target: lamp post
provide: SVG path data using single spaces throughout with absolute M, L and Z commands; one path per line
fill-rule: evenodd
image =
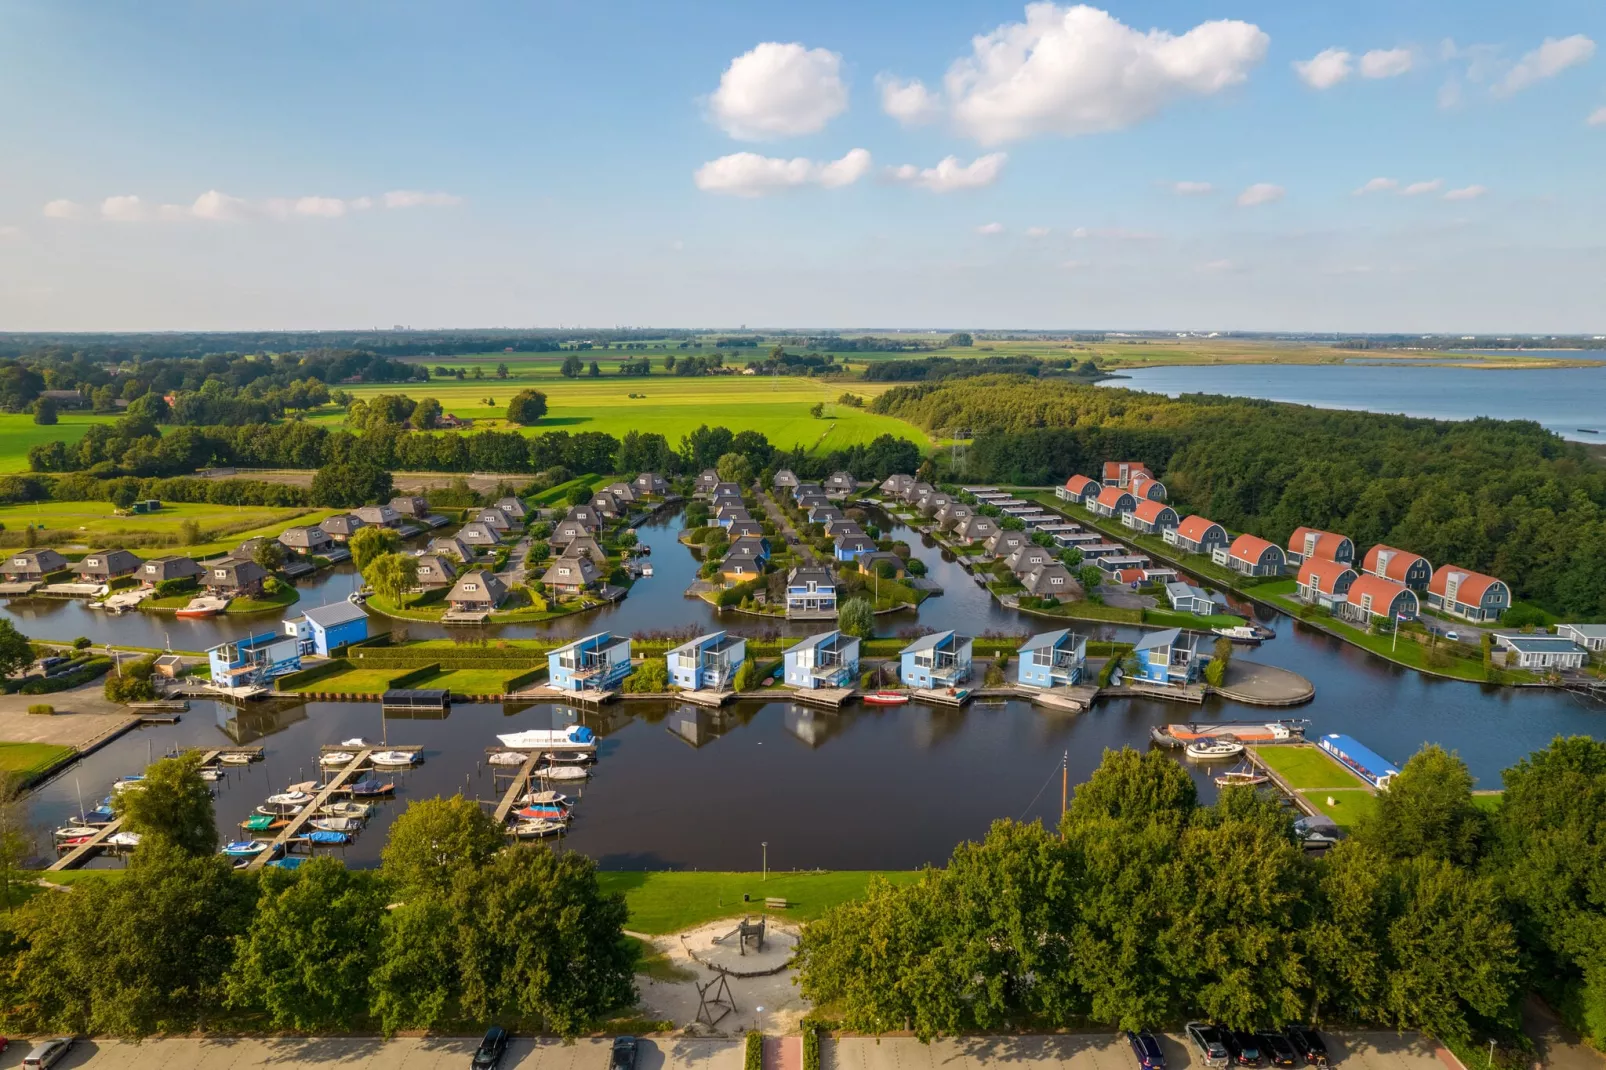
M 763 853 L 763 858 L 761 874 L 761 881 L 767 881 L 767 841 L 762 841 L 761 846 Z

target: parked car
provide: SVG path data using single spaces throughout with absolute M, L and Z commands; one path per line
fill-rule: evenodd
M 1218 1025 L 1217 1027 L 1230 1054 L 1231 1062 L 1239 1066 L 1250 1067 L 1259 1067 L 1261 1063 L 1261 1053 L 1255 1034 L 1247 1031 L 1237 1031 Z
M 505 1029 L 498 1026 L 493 1026 L 488 1029 L 473 1056 L 471 1064 L 472 1070 L 495 1070 L 506 1049 L 509 1037 Z
M 1308 1066 L 1327 1067 L 1329 1059 L 1325 1043 L 1318 1032 L 1312 1027 L 1297 1024 L 1285 1027 L 1284 1034 L 1298 1055 Z
M 1330 818 L 1305 816 L 1297 819 L 1293 823 L 1293 830 L 1306 849 L 1323 849 L 1336 845 L 1340 839 L 1338 827 Z
M 1299 1065 L 1300 1059 L 1293 1046 L 1285 1036 L 1280 1033 L 1270 1030 L 1259 1032 L 1256 1036 L 1262 1056 L 1271 1067 L 1292 1068 Z
M 21 1065 L 24 1070 L 48 1070 L 67 1054 L 74 1042 L 74 1038 L 69 1036 L 55 1038 L 39 1042 L 24 1058 Z
M 610 1070 L 634 1070 L 636 1061 L 639 1043 L 636 1038 L 629 1036 L 620 1036 L 613 1040 L 610 1059 Z
M 1128 1029 L 1126 1036 L 1135 1056 L 1140 1070 L 1165 1070 L 1166 1062 L 1158 1040 L 1149 1030 L 1132 1031 Z
M 1199 1022 L 1188 1022 L 1184 1030 L 1204 1066 L 1210 1067 L 1224 1067 L 1228 1065 L 1230 1055 L 1219 1030 L 1211 1025 Z

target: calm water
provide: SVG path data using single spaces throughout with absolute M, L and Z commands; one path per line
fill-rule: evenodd
M 1249 397 L 1331 408 L 1371 411 L 1458 420 L 1484 416 L 1502 419 L 1532 420 L 1566 438 L 1587 442 L 1606 442 L 1606 367 L 1537 369 L 1533 370 L 1428 366 L 1388 366 L 1372 359 L 1339 365 L 1240 365 L 1160 367 L 1125 370 L 1122 378 L 1103 381 L 1100 385 L 1168 394 L 1201 393 Z M 1601 354 L 1534 352 L 1533 357 L 1601 359 Z M 1588 428 L 1602 433 L 1591 435 L 1580 430 Z

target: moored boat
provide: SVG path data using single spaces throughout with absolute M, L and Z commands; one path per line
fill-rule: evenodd
M 409 767 L 417 763 L 419 759 L 417 752 L 388 750 L 375 752 L 371 755 L 369 760 L 376 766 L 389 767 Z
M 362 823 L 359 819 L 344 817 L 332 817 L 330 818 L 312 818 L 309 823 L 313 828 L 328 831 L 348 833 L 356 831 L 361 828 Z
M 520 804 L 525 806 L 549 804 L 567 807 L 573 805 L 573 799 L 555 790 L 543 790 L 527 793 L 518 800 Z
M 595 756 L 593 752 L 580 751 L 567 753 L 561 752 L 549 752 L 543 754 L 543 761 L 550 765 L 570 764 L 571 765 L 586 764 L 594 760 Z
M 345 751 L 336 751 L 322 755 L 319 759 L 320 765 L 328 767 L 336 767 L 348 764 L 356 758 L 353 753 Z
M 529 758 L 531 754 L 514 751 L 501 751 L 488 756 L 486 763 L 501 766 L 522 766 Z
M 348 786 L 346 790 L 354 797 L 375 797 L 388 795 L 394 792 L 395 786 L 393 782 L 382 782 L 374 780 L 362 780 Z
M 1282 720 L 1273 722 L 1243 722 L 1231 721 L 1182 724 L 1176 723 L 1154 728 L 1150 737 L 1161 746 L 1179 747 L 1197 741 L 1223 738 L 1250 745 L 1292 742 L 1303 738 L 1309 722 L 1304 720 Z
M 141 841 L 141 835 L 134 832 L 120 831 L 108 836 L 103 842 L 106 846 L 117 847 L 137 847 Z
M 270 814 L 254 813 L 241 823 L 240 828 L 250 832 L 259 832 L 274 831 L 289 824 L 288 818 Z
M 862 696 L 862 701 L 867 704 L 885 706 L 893 706 L 905 704 L 911 701 L 906 693 L 894 691 L 877 691 Z
M 221 853 L 234 857 L 250 857 L 258 854 L 269 847 L 268 842 L 254 839 L 246 841 L 232 841 L 224 845 L 221 849 Z
M 1232 770 L 1215 776 L 1214 781 L 1218 787 L 1245 786 L 1253 787 L 1269 783 L 1270 779 L 1267 775 L 1258 773 L 1251 770 Z
M 251 764 L 253 760 L 253 756 L 248 753 L 236 752 L 225 752 L 219 756 L 219 762 L 226 765 L 243 766 Z
M 310 793 L 300 790 L 289 790 L 282 793 L 271 795 L 266 799 L 266 803 L 272 805 L 287 806 L 291 805 L 300 806 L 310 801 L 312 797 Z
M 564 831 L 567 822 L 557 820 L 541 819 L 528 821 L 519 821 L 509 827 L 509 833 L 518 838 L 538 838 L 558 834 Z
M 1231 627 L 1212 629 L 1213 634 L 1226 638 L 1235 643 L 1247 645 L 1257 645 L 1262 641 L 1263 637 L 1255 627 L 1248 625 L 1240 625 Z
M 589 727 L 582 725 L 572 725 L 562 729 L 534 730 L 497 736 L 502 745 L 511 749 L 522 750 L 595 750 L 597 746 L 596 736 Z
M 213 782 L 220 781 L 227 775 L 223 769 L 213 766 L 209 766 L 199 769 L 199 777 L 205 781 Z
M 349 833 L 319 829 L 305 834 L 298 838 L 314 845 L 327 846 L 342 846 L 348 844 L 351 840 Z
M 359 819 L 366 819 L 373 808 L 366 804 L 353 802 L 330 802 L 319 807 L 318 813 L 322 816 Z
M 96 828 L 82 825 L 72 825 L 56 829 L 53 835 L 57 841 L 71 839 L 80 840 L 97 835 L 100 830 Z
M 587 779 L 591 775 L 589 769 L 583 766 L 565 765 L 547 766 L 537 770 L 535 775 L 542 779 L 554 781 L 575 781 Z
M 1241 756 L 1244 749 L 1243 744 L 1219 739 L 1197 741 L 1187 745 L 1185 752 L 1189 758 L 1200 760 L 1223 760 Z

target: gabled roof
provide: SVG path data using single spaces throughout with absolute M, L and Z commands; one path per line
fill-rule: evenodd
M 1166 583 L 1166 590 L 1169 598 L 1178 598 L 1189 597 L 1200 600 L 1211 601 L 1208 592 L 1196 586 L 1178 581 L 1174 581 Z
M 1150 650 L 1175 645 L 1181 634 L 1180 629 L 1174 628 L 1153 632 L 1143 637 L 1135 643 L 1134 650 Z
M 304 610 L 301 616 L 325 629 L 359 619 L 365 619 L 367 615 L 362 608 L 346 600 Z
M 1060 641 L 1070 634 L 1068 629 L 1062 629 L 1057 631 L 1038 634 L 1030 637 L 1020 648 L 1021 653 L 1033 650 L 1054 648 Z
M 787 579 L 788 584 L 801 584 L 813 582 L 818 586 L 834 586 L 834 578 L 830 570 L 822 567 L 808 567 L 800 566 L 792 569 L 789 573 Z
M 1078 586 L 1075 579 L 1064 565 L 1052 558 L 1032 567 L 1023 579 L 1023 586 L 1035 594 L 1059 586 L 1067 588 Z M 1063 582 L 1057 586 L 1049 581 L 1057 577 Z
M 1504 583 L 1497 578 L 1452 565 L 1443 565 L 1434 572 L 1428 586 L 1430 592 L 1442 596 L 1446 594 L 1449 577 L 1453 574 L 1461 575 L 1455 601 L 1462 604 L 1473 605 L 1480 603 L 1491 586 Z
M 1409 570 L 1417 561 L 1428 562 L 1420 555 L 1378 543 L 1369 549 L 1363 559 L 1363 567 L 1368 572 L 1375 572 L 1378 566 L 1378 560 L 1384 553 L 1388 555 L 1383 571 L 1387 578 L 1403 583 L 1407 576 Z
M 1313 586 L 1323 594 L 1336 594 L 1338 581 L 1348 574 L 1353 582 L 1355 573 L 1353 569 L 1330 559 L 1311 556 L 1306 558 L 1299 569 L 1298 582 L 1301 586 Z
M 1122 461 L 1105 461 L 1102 467 L 1104 479 L 1120 479 L 1122 466 L 1126 465 L 1128 478 L 1139 473 L 1153 477 L 1146 466 L 1140 462 Z
M 1231 557 L 1253 564 L 1258 564 L 1267 549 L 1277 550 L 1276 546 L 1268 541 L 1247 533 L 1239 536 L 1232 542 L 1228 552 Z
M 915 653 L 930 649 L 935 649 L 945 641 L 956 636 L 953 630 L 945 630 L 920 637 L 901 650 L 900 654 Z M 961 644 L 955 642 L 956 646 Z
M 833 640 L 839 639 L 857 644 L 858 640 L 853 637 L 844 635 L 837 630 L 833 630 L 808 636 L 786 649 L 784 654 L 789 655 L 820 646 Z
M 494 574 L 477 569 L 465 573 L 459 578 L 447 596 L 447 601 L 490 601 L 496 605 L 506 596 L 506 587 Z M 469 591 L 464 588 L 470 584 L 476 585 L 479 590 Z
M 1189 516 L 1181 521 L 1177 528 L 1178 535 L 1192 542 L 1201 542 L 1211 527 L 1221 527 L 1219 525 L 1205 517 L 1196 514 Z

